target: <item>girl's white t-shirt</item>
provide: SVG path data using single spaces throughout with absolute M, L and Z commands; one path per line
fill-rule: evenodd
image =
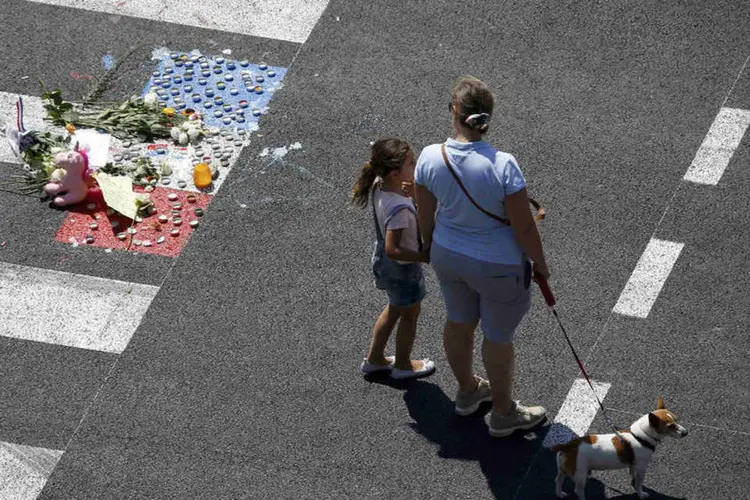
M 415 215 L 411 210 L 404 208 L 395 213 L 388 223 L 388 228 L 384 225 L 387 215 L 391 213 L 391 209 L 397 205 L 407 204 L 414 208 L 413 199 L 390 191 L 383 191 L 378 187 L 374 190 L 373 201 L 379 225 L 384 238 L 388 229 L 392 230 L 403 229 L 401 236 L 400 246 L 408 250 L 419 251 L 417 227 L 417 221 Z M 401 264 L 405 264 L 410 263 L 405 261 L 395 261 Z

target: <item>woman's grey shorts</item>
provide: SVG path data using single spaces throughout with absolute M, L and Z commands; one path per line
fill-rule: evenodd
M 531 270 L 529 265 L 508 265 L 482 261 L 444 248 L 433 243 L 430 253 L 431 264 L 437 275 L 446 307 L 448 320 L 459 323 L 472 323 L 480 320 L 485 339 L 494 343 L 505 343 L 512 342 L 515 330 L 530 307 L 530 294 L 529 289 Z

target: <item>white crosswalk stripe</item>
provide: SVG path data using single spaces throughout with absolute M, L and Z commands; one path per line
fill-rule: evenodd
M 585 379 L 576 379 L 556 416 L 552 425 L 543 442 L 543 446 L 549 448 L 557 444 L 564 443 L 587 432 L 599 409 L 598 403 Z M 609 383 L 597 382 L 592 382 L 598 398 L 603 402 L 611 386 Z
M 9 264 L 0 264 L 0 335 L 9 337 L 114 353 L 119 353 L 124 350 L 158 290 L 155 286 L 143 285 L 43 269 L 39 269 Z
M 62 455 L 63 451 L 28 446 L 12 443 L 0 442 L 0 498 L 22 500 L 36 498 L 41 491 L 49 476 Z
M 642 318 L 646 318 L 656 300 L 685 244 L 659 240 L 652 238 L 643 253 L 621 294 L 613 310 L 619 314 Z
M 684 177 L 688 181 L 700 184 L 717 185 L 750 124 L 750 111 L 730 108 L 721 108 L 709 130 L 694 159 Z
M 327 5 L 329 0 L 306 0 L 301 2 L 293 0 L 151 0 L 30 0 L 34 2 L 106 13 L 110 14 L 136 17 L 209 29 L 300 43 L 304 43 Z

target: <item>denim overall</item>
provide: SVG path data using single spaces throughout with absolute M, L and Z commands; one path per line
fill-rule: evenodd
M 378 289 L 387 290 L 392 301 L 395 296 L 410 304 L 393 304 L 399 306 L 409 305 L 422 300 L 426 294 L 425 290 L 423 273 L 420 264 L 416 262 L 401 264 L 387 257 L 385 253 L 385 238 L 380 228 L 375 208 L 373 195 L 373 217 L 377 237 L 371 262 L 375 285 Z M 413 205 L 404 203 L 395 206 L 386 214 L 385 227 L 396 213 L 403 209 L 407 209 L 416 215 Z M 421 239 L 418 233 L 418 240 L 420 252 L 422 247 Z

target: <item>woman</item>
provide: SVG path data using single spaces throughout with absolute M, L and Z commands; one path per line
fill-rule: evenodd
M 425 148 L 418 159 L 415 178 L 419 222 L 425 247 L 430 249 L 430 259 L 439 281 L 447 313 L 444 335 L 444 346 L 449 363 L 459 385 L 454 409 L 459 416 L 473 414 L 484 401 L 492 401 L 493 409 L 489 418 L 489 434 L 495 437 L 507 436 L 519 429 L 528 429 L 545 420 L 546 410 L 540 406 L 525 406 L 512 399 L 514 363 L 513 338 L 515 330 L 530 306 L 529 286 L 532 260 L 534 276 L 549 277 L 539 234 L 529 206 L 524 177 L 512 155 L 496 150 L 481 138 L 488 130 L 495 99 L 487 85 L 474 77 L 460 77 L 454 85 L 449 107 L 456 137 Z M 473 371 L 473 349 L 474 331 L 480 320 L 484 335 L 482 357 L 489 381 L 476 376 Z

